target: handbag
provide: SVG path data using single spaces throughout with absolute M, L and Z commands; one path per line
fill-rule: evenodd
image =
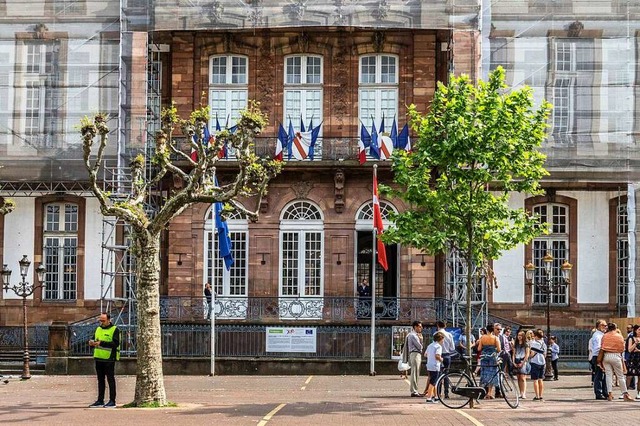
M 407 363 L 403 362 L 402 357 L 398 362 L 398 370 L 402 372 L 410 370 L 411 366 Z
M 531 373 L 531 364 L 527 361 L 526 360 L 522 368 L 524 370 L 524 374 L 528 375 L 529 374 Z

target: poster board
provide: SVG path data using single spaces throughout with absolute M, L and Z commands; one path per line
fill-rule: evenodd
M 402 348 L 405 341 L 407 335 L 411 332 L 412 328 L 411 326 L 392 326 L 391 355 L 391 359 L 397 360 L 401 358 Z
M 266 327 L 265 333 L 266 335 L 266 352 L 289 352 L 316 353 L 317 349 L 317 331 L 315 327 Z

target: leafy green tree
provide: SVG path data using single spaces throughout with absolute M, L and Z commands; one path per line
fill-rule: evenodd
M 12 212 L 15 208 L 15 203 L 12 199 L 1 197 L 0 198 L 0 215 L 6 215 Z
M 162 129 L 155 135 L 156 147 L 152 159 L 139 155 L 131 161 L 131 193 L 125 197 L 113 197 L 99 186 L 98 178 L 109 131 L 104 114 L 99 114 L 90 119 L 85 117 L 81 123 L 85 166 L 88 172 L 92 191 L 99 201 L 102 214 L 122 219 L 130 225 L 132 230 L 132 250 L 136 258 L 137 335 L 136 340 L 137 357 L 136 384 L 133 406 L 166 406 L 167 402 L 163 379 L 160 324 L 159 288 L 160 278 L 160 235 L 173 219 L 194 203 L 225 202 L 225 212 L 231 209 L 240 210 L 252 219 L 257 218 L 260 200 L 266 193 L 268 182 L 281 170 L 278 162 L 258 158 L 254 151 L 254 140 L 266 124 L 266 118 L 256 103 L 252 103 L 241 113 L 236 132 L 232 134 L 227 131 L 220 132 L 213 143 L 204 140 L 204 127 L 210 116 L 209 107 L 193 111 L 188 120 L 178 117 L 176 106 L 162 110 Z M 215 185 L 215 166 L 218 160 L 218 152 L 224 143 L 235 149 L 238 169 L 235 178 L 227 185 Z M 145 208 L 158 184 L 163 180 L 172 177 L 171 182 L 180 182 L 160 205 L 153 215 Z M 256 197 L 256 211 L 249 211 L 235 201 L 240 197 Z M 177 128 L 186 139 L 189 152 L 184 152 L 173 136 Z M 147 160 L 153 163 L 153 174 L 149 177 L 144 170 Z M 97 137 L 97 154 L 92 157 L 92 147 Z M 190 155 L 191 150 L 197 151 L 197 160 L 193 160 Z
M 473 85 L 467 76 L 452 78 L 448 85 L 439 83 L 429 113 L 423 116 L 412 105 L 409 109 L 411 125 L 419 137 L 412 153 L 395 150 L 392 167 L 399 189 L 384 188 L 386 192 L 405 200 L 410 207 L 407 211 L 393 216 L 396 225 L 384 234 L 385 241 L 403 243 L 433 255 L 455 250 L 467 265 L 466 300 L 467 311 L 466 320 L 467 350 L 470 354 L 471 300 L 474 267 L 484 270 L 491 283 L 496 279 L 487 262 L 521 243 L 527 243 L 545 231 L 538 218 L 521 208 L 512 210 L 508 204 L 510 193 L 519 192 L 533 195 L 543 193 L 538 183 L 547 173 L 544 164 L 546 157 L 538 150 L 546 134 L 547 120 L 551 105 L 545 101 L 536 109 L 530 87 L 508 91 L 504 81 L 504 70 L 500 67 L 490 74 L 488 81 Z

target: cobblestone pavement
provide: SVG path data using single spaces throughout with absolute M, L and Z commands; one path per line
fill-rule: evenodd
M 510 409 L 503 400 L 484 401 L 478 409 L 451 410 L 440 404 L 425 404 L 423 398 L 409 398 L 408 382 L 397 376 L 233 376 L 206 377 L 198 376 L 166 376 L 165 383 L 169 399 L 179 405 L 175 408 L 153 409 L 88 409 L 88 405 L 95 400 L 96 382 L 93 376 L 35 376 L 26 382 L 11 378 L 7 384 L 0 382 L 0 424 L 29 424 L 66 425 L 86 424 L 143 425 L 150 424 L 192 425 L 255 425 L 264 426 L 293 425 L 421 425 L 436 422 L 438 426 L 453 425 L 581 425 L 631 424 L 637 422 L 640 411 L 640 402 L 595 401 L 589 384 L 590 376 L 566 376 L 555 382 L 545 382 L 545 402 L 524 400 L 518 409 Z M 118 379 L 118 405 L 133 400 L 135 377 L 121 375 Z M 529 399 L 534 394 L 530 383 L 528 389 Z

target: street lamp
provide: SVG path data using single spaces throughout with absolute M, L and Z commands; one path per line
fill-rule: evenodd
M 31 378 L 29 364 L 30 360 L 28 348 L 27 308 L 27 298 L 33 294 L 36 289 L 45 287 L 44 280 L 46 269 L 41 263 L 36 269 L 36 274 L 39 285 L 33 285 L 26 281 L 27 274 L 31 263 L 27 257 L 27 255 L 23 255 L 23 258 L 19 261 L 20 269 L 20 274 L 22 278 L 21 282 L 16 285 L 10 286 L 10 278 L 12 272 L 5 263 L 1 272 L 3 287 L 6 293 L 10 290 L 14 292 L 17 296 L 22 298 L 23 314 L 23 368 L 22 379 L 27 379 Z
M 560 266 L 561 273 L 560 277 L 553 277 L 553 264 L 555 259 L 548 251 L 542 260 L 544 275 L 543 279 L 537 282 L 534 280 L 536 267 L 531 261 L 524 266 L 525 272 L 525 277 L 528 285 L 533 286 L 540 292 L 546 296 L 546 307 L 545 305 L 546 322 L 547 349 L 545 367 L 545 380 L 551 380 L 553 376 L 550 359 L 549 337 L 551 336 L 550 313 L 550 300 L 553 293 L 563 288 L 570 283 L 570 274 L 572 266 L 567 260 Z

